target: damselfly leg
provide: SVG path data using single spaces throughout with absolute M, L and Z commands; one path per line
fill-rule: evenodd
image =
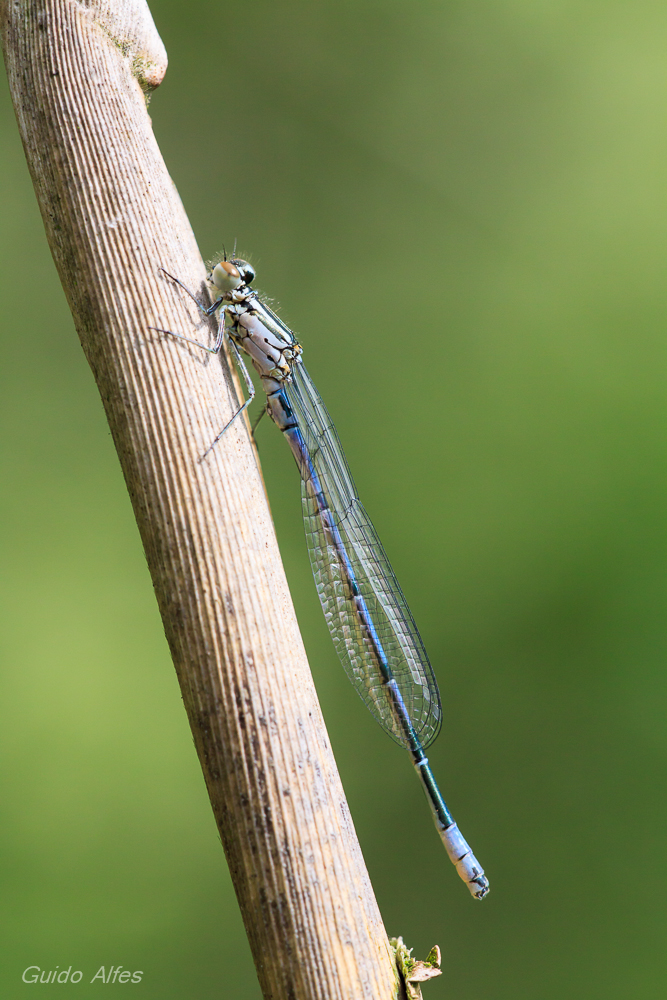
M 182 334 L 163 328 L 151 326 L 149 329 L 175 337 L 214 355 L 220 354 L 227 333 L 225 325 L 226 308 L 222 303 L 222 298 L 217 299 L 210 307 L 204 306 L 190 290 L 177 278 L 164 269 L 160 268 L 163 274 L 176 283 L 195 303 L 205 317 L 210 317 L 220 308 L 220 313 L 216 338 L 213 347 L 203 344 Z M 255 389 L 246 366 L 236 344 L 228 335 L 227 340 L 231 346 L 237 366 L 242 374 L 249 396 L 234 414 L 202 455 L 202 460 L 209 454 L 235 420 L 250 404 L 253 400 L 255 395 Z

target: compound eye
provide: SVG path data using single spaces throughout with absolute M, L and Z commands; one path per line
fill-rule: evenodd
M 238 287 L 244 280 L 240 272 L 235 265 L 228 261 L 223 261 L 218 263 L 209 275 L 209 279 L 218 290 L 224 293 L 231 291 Z
M 248 262 L 241 259 L 234 259 L 231 263 L 237 267 L 244 282 L 249 285 L 254 281 L 256 274 L 254 269 Z

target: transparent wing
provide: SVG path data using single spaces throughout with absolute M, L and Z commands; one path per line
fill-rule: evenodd
M 302 502 L 307 544 L 319 596 L 332 639 L 351 682 L 377 721 L 400 745 L 408 746 L 408 739 L 398 722 L 384 688 L 377 650 L 381 650 L 400 691 L 417 736 L 425 748 L 437 737 L 441 724 L 441 706 L 437 684 L 425 650 L 406 601 L 377 534 L 356 493 L 351 474 L 329 414 L 301 361 L 294 365 L 292 379 L 284 384 L 284 391 L 294 415 L 300 442 L 297 457 L 302 477 Z M 363 623 L 364 607 L 372 623 L 372 636 Z

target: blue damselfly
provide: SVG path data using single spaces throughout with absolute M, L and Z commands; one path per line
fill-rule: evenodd
M 267 397 L 266 410 L 288 441 L 301 475 L 303 515 L 308 549 L 317 589 L 330 633 L 348 677 L 376 720 L 394 740 L 407 749 L 428 798 L 438 832 L 453 864 L 475 898 L 482 899 L 490 889 L 487 878 L 449 812 L 424 753 L 441 728 L 442 712 L 437 682 L 412 615 L 377 534 L 358 497 L 339 439 L 328 413 L 302 361 L 302 349 L 293 333 L 251 288 L 256 273 L 248 262 L 235 257 L 219 262 L 207 276 L 215 300 L 206 307 L 178 279 L 166 273 L 193 299 L 205 317 L 219 312 L 218 332 L 213 348 L 156 326 L 152 328 L 175 336 L 217 355 L 227 337 L 243 374 L 250 396 L 206 450 L 207 455 L 255 395 L 240 349 L 250 356 Z

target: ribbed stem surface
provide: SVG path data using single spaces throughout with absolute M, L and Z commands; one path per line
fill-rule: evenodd
M 258 468 L 245 423 L 238 421 L 205 461 L 198 461 L 237 403 L 226 362 L 148 330 L 151 325 L 189 332 L 202 323 L 194 308 L 157 270 L 161 266 L 201 290 L 204 270 L 191 229 L 153 137 L 142 88 L 158 85 L 166 69 L 165 53 L 144 0 L 4 0 L 0 7 L 7 70 L 23 142 L 50 244 L 86 355 L 97 381 L 134 508 L 195 741 L 265 997 L 301 1000 L 383 1000 L 394 995 L 395 979 L 391 955 L 332 756 L 295 619 Z

